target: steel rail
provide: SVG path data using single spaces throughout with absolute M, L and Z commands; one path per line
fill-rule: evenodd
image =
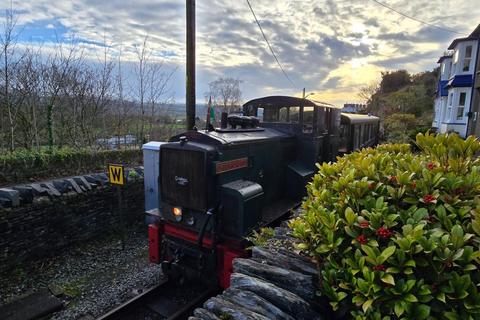
M 137 303 L 154 292 L 167 284 L 169 280 L 167 279 L 162 279 L 160 283 L 157 284 L 143 292 L 128 300 L 96 319 L 99 320 L 106 320 L 110 319 L 119 314 L 123 312 L 133 304 Z
M 98 318 L 98 320 L 138 319 L 144 319 L 136 317 L 134 312 L 144 309 L 151 313 L 160 315 L 162 319 L 171 320 L 187 319 L 193 310 L 207 299 L 215 294 L 219 290 L 215 288 L 204 287 L 197 293 L 193 297 L 189 297 L 186 302 L 181 304 L 172 311 L 169 302 L 174 300 L 179 297 L 172 291 L 179 288 L 175 282 L 166 279 L 153 287 L 125 302 Z

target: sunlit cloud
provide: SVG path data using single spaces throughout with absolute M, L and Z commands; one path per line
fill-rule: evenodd
M 328 0 L 321 1 L 311 0 L 252 0 L 251 2 L 268 37 L 286 71 L 295 84 L 294 88 L 283 75 L 268 49 L 244 1 L 197 0 L 197 96 L 201 102 L 210 82 L 219 76 L 241 78 L 244 99 L 273 94 L 299 95 L 304 87 L 310 92 L 318 92 L 322 100 L 337 104 L 358 101 L 358 92 L 362 86 L 378 81 L 380 72 L 385 70 L 406 69 L 412 73 L 434 69 L 438 58 L 451 40 L 459 36 L 412 21 L 376 4 L 372 1 Z M 18 27 L 22 32 L 19 40 L 22 46 L 35 46 L 50 49 L 61 43 L 69 43 L 74 39 L 83 49 L 88 57 L 95 61 L 108 46 L 109 58 L 133 63 L 136 58 L 135 47 L 141 44 L 147 34 L 154 61 L 163 63 L 166 68 L 178 68 L 173 85 L 177 101 L 184 101 L 185 21 L 185 2 L 176 0 L 98 1 L 94 0 L 58 1 L 37 0 L 23 1 L 15 0 L 12 5 L 18 17 Z M 446 2 L 442 0 L 422 0 L 416 1 L 384 0 L 391 6 L 407 14 L 457 31 L 467 35 L 480 23 L 480 6 L 474 6 L 471 1 L 459 0 Z M 5 9 L 11 5 L 5 1 L 0 4 L 0 9 Z

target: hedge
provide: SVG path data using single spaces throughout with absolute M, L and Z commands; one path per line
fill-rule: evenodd
M 413 154 L 407 145 L 384 145 L 374 149 L 364 149 L 341 158 L 335 163 L 319 165 L 319 171 L 308 186 L 308 198 L 303 202 L 304 214 L 292 222 L 293 235 L 302 241 L 299 247 L 314 258 L 319 265 L 319 295 L 328 300 L 338 318 L 369 319 L 480 319 L 480 295 L 478 285 L 480 281 L 480 161 L 475 155 L 480 149 L 480 142 L 473 137 L 464 140 L 454 134 L 444 135 L 418 134 L 415 142 L 421 151 Z
M 106 166 L 110 163 L 120 163 L 130 166 L 137 166 L 142 164 L 142 151 L 138 149 L 121 150 L 96 151 L 85 149 L 78 149 L 64 148 L 51 151 L 44 150 L 36 151 L 22 150 L 0 154 L 0 185 L 16 184 L 30 181 L 82 174 L 86 174 L 90 172 L 106 171 Z

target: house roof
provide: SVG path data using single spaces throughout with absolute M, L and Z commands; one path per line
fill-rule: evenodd
M 468 41 L 472 40 L 476 40 L 480 39 L 480 23 L 471 34 L 467 37 L 460 38 L 454 39 L 448 48 L 449 50 L 454 49 L 456 45 L 460 42 Z
M 437 62 L 437 63 L 441 63 L 443 60 L 447 59 L 452 58 L 452 55 L 445 55 L 441 57 L 440 57 L 438 61 Z
M 480 38 L 480 23 L 476 28 L 469 36 L 469 37 L 474 38 Z

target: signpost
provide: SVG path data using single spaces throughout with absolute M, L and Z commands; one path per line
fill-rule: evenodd
M 122 250 L 126 249 L 125 248 L 126 232 L 125 227 L 126 223 L 122 208 L 122 188 L 125 183 L 125 179 L 124 166 L 116 164 L 108 164 L 108 173 L 109 183 L 116 186 L 117 191 L 119 220 L 121 225 L 121 238 Z

